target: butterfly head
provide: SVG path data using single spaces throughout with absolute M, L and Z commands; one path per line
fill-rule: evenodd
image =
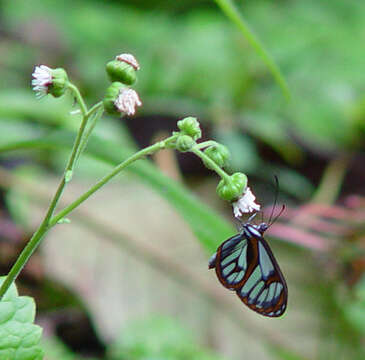
M 248 222 L 242 225 L 242 230 L 245 235 L 249 237 L 253 236 L 258 238 L 262 237 L 264 233 L 269 227 L 270 226 L 266 223 L 264 223 L 264 222 L 258 225 L 249 223 Z
M 269 225 L 266 223 L 264 222 L 258 225 L 257 226 L 257 230 L 263 235 L 265 231 L 269 228 Z

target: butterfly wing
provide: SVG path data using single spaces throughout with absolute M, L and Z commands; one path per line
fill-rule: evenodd
M 209 262 L 209 268 L 216 268 L 216 273 L 219 280 L 224 287 L 234 290 L 240 283 L 244 277 L 247 269 L 247 250 L 248 242 L 244 235 L 241 234 L 237 234 L 221 244 L 217 251 L 211 258 Z
M 233 237 L 221 244 L 216 253 L 210 260 L 210 268 L 215 267 L 217 276 L 222 285 L 229 289 L 234 290 L 242 301 L 253 310 L 265 316 L 274 317 L 280 316 L 284 313 L 287 303 L 287 285 L 280 269 L 273 255 L 269 246 L 261 234 L 256 231 L 257 236 L 249 232 L 244 232 Z

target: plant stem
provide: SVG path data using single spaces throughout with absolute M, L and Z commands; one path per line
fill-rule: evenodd
M 33 253 L 40 244 L 43 237 L 47 231 L 51 228 L 99 189 L 114 177 L 127 166 L 133 162 L 143 157 L 166 147 L 176 140 L 178 135 L 174 135 L 166 139 L 148 147 L 138 152 L 120 164 L 110 173 L 104 177 L 96 184 L 76 200 L 53 217 L 51 219 L 52 214 L 61 194 L 65 184 L 65 176 L 67 169 L 52 201 L 46 216 L 39 227 L 23 250 L 8 274 L 0 289 L 0 300 L 17 277 Z M 81 125 L 75 144 L 66 169 L 72 165 L 76 158 L 75 158 L 85 124 Z M 88 114 L 86 111 L 83 121 L 83 123 L 87 121 Z
M 103 102 L 101 101 L 97 103 L 91 107 L 87 113 L 88 117 L 89 116 L 95 112 L 103 107 Z
M 75 163 L 79 154 L 79 150 L 85 129 L 89 118 L 92 113 L 88 112 L 85 104 L 78 90 L 74 85 L 70 84 L 69 87 L 73 91 L 83 113 L 83 118 L 75 140 L 73 146 L 70 156 L 65 169 L 60 183 L 52 200 L 44 220 L 47 226 L 49 221 L 52 216 L 55 209 L 65 187 L 67 183 L 71 178 Z M 1 288 L 0 290 L 0 297 L 1 295 Z
M 83 116 L 86 116 L 88 111 L 87 108 L 87 107 L 78 89 L 76 86 L 69 82 L 68 83 L 68 87 L 71 91 L 75 97 L 76 100 L 80 107 L 81 112 Z
M 195 148 L 200 149 L 210 146 L 218 145 L 219 144 L 215 141 L 211 140 L 203 142 L 202 142 L 195 145 Z
M 80 156 L 84 151 L 86 147 L 91 134 L 95 127 L 98 120 L 102 115 L 104 110 L 102 101 L 92 107 L 88 112 L 87 115 L 90 118 L 92 114 L 93 116 L 88 127 L 89 128 L 84 131 L 84 135 L 82 136 L 81 143 L 79 147 L 78 152 L 76 157 L 76 161 L 78 160 Z
M 209 164 L 212 170 L 214 170 L 221 178 L 227 182 L 231 181 L 230 180 L 230 176 L 222 169 L 211 159 L 203 152 L 199 149 L 199 146 L 194 146 L 190 151 L 192 152 L 202 159 L 204 162 Z
M 5 280 L 2 284 L 0 290 L 0 298 L 1 300 L 8 289 L 15 280 L 27 262 L 30 257 L 38 246 L 47 230 L 47 222 L 43 221 L 36 232 L 35 232 L 30 240 L 24 248 L 9 272 Z
M 82 203 L 103 186 L 118 174 L 126 167 L 135 161 L 147 155 L 150 155 L 160 150 L 165 148 L 172 142 L 176 139 L 178 135 L 174 135 L 164 140 L 159 142 L 141 150 L 130 157 L 121 163 L 112 170 L 109 174 L 105 176 L 98 182 L 73 202 L 62 210 L 50 220 L 49 225 L 51 227 L 58 223 L 59 221 L 71 212 Z
M 0 300 L 15 280 L 35 250 L 39 245 L 43 237 L 50 227 L 49 222 L 66 185 L 72 175 L 73 168 L 78 154 L 81 141 L 87 122 L 92 112 L 88 112 L 86 105 L 77 87 L 70 83 L 67 85 L 73 93 L 80 107 L 83 117 L 81 124 L 74 142 L 72 150 L 61 180 L 55 193 L 52 199 L 46 214 L 38 229 L 33 235 L 25 247 L 7 275 L 7 276 L 0 288 Z

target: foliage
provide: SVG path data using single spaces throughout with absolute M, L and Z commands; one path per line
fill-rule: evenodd
M 233 157 L 228 165 L 230 172 L 243 171 L 267 182 L 275 174 L 279 175 L 281 189 L 297 201 L 305 201 L 311 198 L 315 190 L 311 168 L 304 175 L 298 169 L 310 155 L 326 161 L 341 152 L 361 152 L 363 146 L 365 111 L 363 90 L 365 81 L 364 50 L 360 45 L 364 42 L 365 3 L 357 0 L 257 1 L 234 1 L 280 67 L 287 79 L 292 96 L 291 102 L 285 102 L 264 65 L 235 27 L 231 25 L 212 1 L 163 2 L 159 0 L 109 1 L 66 0 L 60 4 L 50 0 L 14 0 L 1 3 L 3 30 L 1 72 L 3 87 L 0 96 L 0 144 L 4 161 L 21 157 L 21 161 L 36 161 L 46 168 L 59 171 L 58 160 L 70 145 L 72 134 L 79 122 L 77 118 L 68 114 L 70 103 L 38 102 L 29 96 L 29 89 L 24 90 L 34 63 L 44 62 L 56 66 L 67 65 L 90 102 L 101 95 L 107 81 L 101 69 L 106 57 L 115 55 L 115 49 L 126 50 L 138 55 L 141 65 L 137 86 L 142 98 L 144 115 L 172 115 L 178 117 L 193 113 L 204 120 L 203 137 L 211 131 L 212 137 L 226 145 Z M 363 279 L 348 287 L 341 272 L 336 273 L 336 282 L 325 271 L 329 262 L 338 270 L 343 264 L 334 250 L 312 256 L 318 261 L 318 287 L 308 289 L 314 303 L 320 297 L 327 327 L 321 330 L 318 358 L 363 358 L 361 339 L 364 335 L 364 310 Z M 232 228 L 214 212 L 202 205 L 186 187 L 169 180 L 147 160 L 131 167 L 130 172 L 172 204 L 207 249 L 213 250 L 219 241 L 231 234 Z M 113 166 L 135 150 L 135 144 L 126 130 L 115 121 L 104 119 L 88 146 L 88 156 Z M 152 320 L 147 325 L 151 332 L 138 325 L 131 325 L 131 331 L 112 347 L 110 355 L 128 354 L 139 359 L 150 351 L 158 353 L 154 344 L 164 337 L 170 325 L 162 320 Z M 349 248 L 352 242 L 341 233 L 326 233 L 321 229 L 321 236 Z M 302 358 L 284 347 L 271 347 L 271 353 L 281 359 Z M 182 331 L 178 330 L 183 342 L 190 341 Z M 140 341 L 139 332 L 152 342 Z M 185 343 L 175 349 L 190 349 Z M 313 227 L 311 234 L 318 234 L 318 228 Z M 293 249 L 292 262 L 298 261 Z M 89 174 L 83 167 L 79 175 Z M 36 149 L 27 153 L 19 149 Z M 291 229 L 301 227 L 294 222 Z M 316 337 L 318 329 L 310 329 Z M 302 266 L 303 275 L 308 264 Z M 70 359 L 78 359 L 72 353 Z
M 35 316 L 35 304 L 32 298 L 24 296 L 19 296 L 15 285 L 13 284 L 0 302 L 0 358 L 12 360 L 39 360 L 43 359 L 43 351 L 39 344 L 42 332 L 41 328 L 33 323 Z M 2 284 L 5 278 L 1 277 L 0 282 Z

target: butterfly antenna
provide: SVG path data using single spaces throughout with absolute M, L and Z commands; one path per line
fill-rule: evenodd
M 281 216 L 285 209 L 286 207 L 284 203 L 280 211 L 276 217 L 275 215 L 275 217 L 272 221 L 272 222 L 268 224 L 269 227 L 276 222 L 279 217 Z
M 279 190 L 279 183 L 278 178 L 275 174 L 274 176 L 275 182 L 275 189 L 274 202 L 271 213 L 269 219 L 268 224 L 270 224 L 272 219 L 273 215 L 277 202 Z

